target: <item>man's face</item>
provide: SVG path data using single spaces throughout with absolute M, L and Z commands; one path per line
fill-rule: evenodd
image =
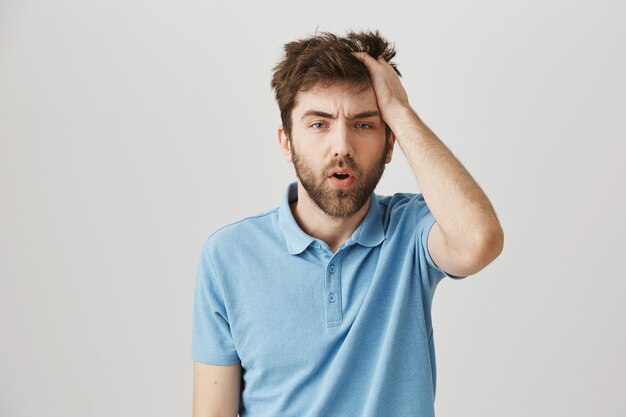
M 364 88 L 335 83 L 328 87 L 319 86 L 308 91 L 298 93 L 296 104 L 292 111 L 292 131 L 290 144 L 282 146 L 288 158 L 294 165 L 297 177 L 311 199 L 329 216 L 337 218 L 349 217 L 357 212 L 368 200 L 382 176 L 385 166 L 390 161 L 394 138 L 385 138 L 385 125 L 380 116 L 374 92 L 371 86 Z

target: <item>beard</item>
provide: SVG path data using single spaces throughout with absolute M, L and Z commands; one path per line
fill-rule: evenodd
M 322 211 L 327 215 L 334 218 L 343 218 L 350 217 L 361 209 L 373 192 L 381 178 L 385 168 L 385 162 L 388 150 L 386 143 L 382 156 L 369 171 L 365 172 L 356 165 L 352 159 L 343 157 L 332 162 L 323 169 L 321 174 L 316 174 L 313 169 L 304 162 L 296 152 L 292 143 L 292 159 L 297 176 L 309 196 Z M 334 168 L 349 168 L 355 176 L 352 186 L 346 189 L 334 188 L 328 180 L 327 173 Z

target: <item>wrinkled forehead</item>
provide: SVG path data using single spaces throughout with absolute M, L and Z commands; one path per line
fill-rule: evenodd
M 309 110 L 316 110 L 330 112 L 335 109 L 349 107 L 349 110 L 357 113 L 366 110 L 368 111 L 377 109 L 376 98 L 370 83 L 349 83 L 345 82 L 330 82 L 318 83 L 306 90 L 300 90 L 296 96 L 293 109 L 295 113 L 300 113 Z
M 303 92 L 317 92 L 330 89 L 341 91 L 350 95 L 358 95 L 366 91 L 371 87 L 371 83 L 369 80 L 359 81 L 353 81 L 338 79 L 328 79 L 326 80 L 317 80 L 317 81 L 302 85 L 298 92 L 298 95 Z

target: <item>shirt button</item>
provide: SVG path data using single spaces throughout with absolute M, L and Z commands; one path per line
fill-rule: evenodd
M 331 292 L 328 297 L 328 301 L 332 303 L 334 303 L 336 300 L 335 294 L 332 292 Z
M 334 265 L 335 264 L 331 264 L 329 267 L 329 271 L 332 275 L 336 270 L 336 269 Z
M 318 242 L 315 242 L 314 245 L 314 247 L 319 249 L 321 246 Z

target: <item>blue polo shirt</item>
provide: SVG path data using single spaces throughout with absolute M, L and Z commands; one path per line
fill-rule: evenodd
M 427 236 L 435 221 L 421 194 L 372 195 L 366 216 L 350 238 L 334 254 L 324 242 L 308 235 L 300 229 L 291 212 L 289 203 L 297 199 L 296 182 L 287 188 L 280 207 L 223 227 L 210 236 L 203 244 L 196 280 L 193 313 L 192 359 L 206 364 L 225 365 L 241 362 L 242 374 L 241 417 L 272 417 L 434 416 L 436 369 L 431 312 L 431 304 L 436 286 L 445 275 L 452 277 L 435 265 L 427 250 Z

